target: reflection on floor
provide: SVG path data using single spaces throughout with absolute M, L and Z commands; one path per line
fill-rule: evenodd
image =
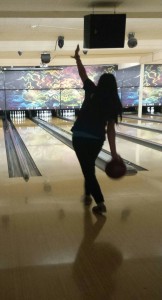
M 119 300 L 162 300 L 162 286 L 161 282 L 162 274 L 162 220 L 161 216 L 162 206 L 162 189 L 161 184 L 162 180 L 161 163 L 162 159 L 160 151 L 156 160 L 156 151 L 149 150 L 145 157 L 144 149 L 140 157 L 140 163 L 145 164 L 149 171 L 139 172 L 134 176 L 128 176 L 118 181 L 111 180 L 101 171 L 97 169 L 96 173 L 105 196 L 105 200 L 108 211 L 106 217 L 96 217 L 91 213 L 91 208 L 84 207 L 81 199 L 83 184 L 82 175 L 74 151 L 70 149 L 28 120 L 25 124 L 19 124 L 17 128 L 29 150 L 43 177 L 31 177 L 27 183 L 21 178 L 15 178 L 9 179 L 7 175 L 7 162 L 5 156 L 3 133 L 0 128 L 1 159 L 0 164 L 1 183 L 0 192 L 0 236 L 1 240 L 0 255 L 1 266 L 0 273 L 0 300 L 17 300 L 22 299 L 39 300 L 92 300 L 108 299 Z M 129 154 L 130 150 L 127 146 L 120 145 L 124 155 L 136 157 L 135 153 Z M 151 165 L 151 170 L 147 167 Z

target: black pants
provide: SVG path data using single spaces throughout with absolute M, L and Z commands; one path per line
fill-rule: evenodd
M 103 145 L 103 141 L 101 140 L 93 139 L 91 138 L 73 137 L 72 141 L 73 143 L 73 147 L 78 158 L 85 180 L 85 194 L 88 195 L 92 195 L 94 199 L 97 204 L 103 202 L 104 202 L 103 194 L 102 193 L 98 182 L 95 173 L 95 161 Z

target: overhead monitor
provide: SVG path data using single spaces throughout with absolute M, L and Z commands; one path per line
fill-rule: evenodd
M 83 47 L 88 49 L 91 48 L 124 48 L 125 36 L 126 18 L 126 14 L 89 14 L 91 15 L 84 16 L 84 43 Z

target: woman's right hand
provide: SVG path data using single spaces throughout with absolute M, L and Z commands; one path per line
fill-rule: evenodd
M 115 160 L 122 160 L 121 156 L 117 153 L 113 154 L 110 155 L 112 155 L 112 159 Z

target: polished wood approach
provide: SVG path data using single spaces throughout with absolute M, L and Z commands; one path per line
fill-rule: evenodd
M 83 184 L 83 178 L 74 151 L 57 140 L 28 120 L 16 125 L 18 130 L 21 135 L 42 175 L 41 177 L 31 177 L 27 183 L 21 178 L 8 178 L 2 122 L 0 124 L 0 141 L 1 149 L 0 174 L 0 300 L 126 300 L 162 300 L 162 153 L 134 144 L 134 152 L 130 151 L 127 142 L 117 140 L 118 148 L 124 158 L 131 159 L 145 167 L 149 171 L 140 171 L 136 176 L 129 176 L 117 181 L 109 179 L 101 170 L 95 169 L 105 197 L 105 201 L 108 211 L 105 217 L 92 215 L 91 207 L 84 207 L 82 202 Z

